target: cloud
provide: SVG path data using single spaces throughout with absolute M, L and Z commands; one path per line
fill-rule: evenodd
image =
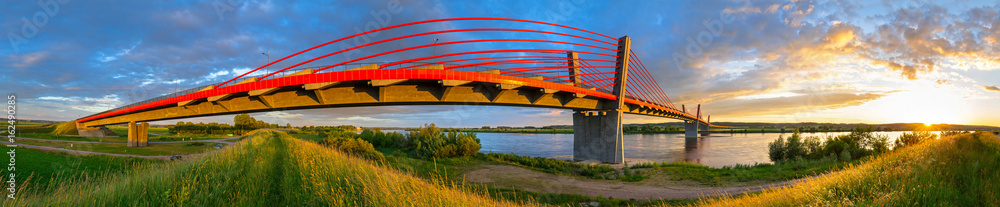
M 1000 92 L 1000 88 L 999 88 L 996 86 L 983 86 L 985 90 L 991 91 Z
M 395 122 L 394 120 L 386 119 L 382 119 L 370 117 L 360 116 L 353 116 L 349 117 L 342 117 L 336 118 L 336 120 L 343 121 L 348 121 L 369 122 L 384 122 L 382 123 L 389 122 Z
M 633 49 L 675 103 L 729 106 L 733 102 L 757 104 L 767 99 L 736 100 L 744 97 L 847 85 L 856 88 L 883 87 L 879 91 L 892 91 L 901 86 L 882 86 L 920 79 L 939 80 L 936 84 L 979 90 L 973 75 L 950 75 L 957 70 L 1000 70 L 1000 33 L 996 2 L 952 4 L 893 2 L 786 1 L 768 0 L 762 1 L 651 1 L 630 5 L 603 2 L 523 1 L 469 4 L 463 2 L 401 1 L 401 9 L 386 16 L 373 15 L 388 9 L 389 1 L 304 2 L 300 4 L 282 6 L 260 1 L 239 2 L 232 11 L 219 12 L 213 3 L 179 2 L 163 5 L 146 2 L 96 2 L 62 10 L 16 53 L 0 47 L 0 68 L 11 69 L 0 73 L 0 88 L 9 89 L 26 99 L 40 97 L 38 111 L 26 111 L 41 117 L 63 117 L 56 110 L 84 111 L 127 103 L 101 104 L 86 102 L 112 96 L 128 100 L 142 100 L 173 92 L 229 79 L 273 60 L 361 30 L 416 21 L 459 16 L 489 16 L 544 21 L 572 26 L 616 37 L 630 35 Z M 536 125 L 565 121 L 566 112 L 516 108 L 497 110 L 475 106 L 403 106 L 332 109 L 317 109 L 308 113 L 271 114 L 278 118 L 323 123 L 340 118 L 367 117 L 372 121 L 395 120 L 401 125 L 413 126 L 424 122 L 445 120 L 457 124 L 479 124 Z M 490 21 L 465 21 L 461 22 L 408 26 L 405 30 L 387 31 L 321 48 L 268 67 L 270 72 L 371 40 L 437 30 L 480 27 L 556 30 L 551 27 Z M 377 45 L 323 59 L 302 66 L 331 65 L 367 54 L 423 44 L 439 37 L 443 41 L 495 38 L 520 38 L 528 34 L 476 32 L 460 34 L 444 34 Z M 527 48 L 546 45 L 508 43 L 494 44 L 482 43 L 412 51 L 364 61 L 394 61 L 432 53 L 449 53 L 496 47 Z M 29 17 L 39 10 L 33 2 L 11 3 L 8 21 L 0 21 L 0 28 L 21 28 L 20 17 Z M 865 101 L 883 92 L 845 90 L 817 92 L 830 100 L 847 99 Z M 610 10 L 631 11 L 610 16 L 588 15 Z M 681 62 L 672 58 L 675 51 L 686 56 Z M 718 30 L 705 26 L 713 21 L 721 22 Z M 722 23 L 722 15 L 733 15 L 733 21 Z M 573 39 L 544 35 L 539 37 L 555 40 Z M 697 48 L 697 54 L 688 55 L 689 48 Z M 270 50 L 270 58 L 259 54 Z M 497 114 L 488 118 L 478 113 Z M 774 113 L 795 113 L 774 109 Z
M 739 116 L 772 115 L 789 114 L 836 109 L 860 105 L 883 97 L 889 94 L 881 93 L 823 93 L 819 94 L 811 94 L 795 96 L 753 99 L 732 99 L 709 104 L 702 107 L 705 112 L 719 117 L 724 116 Z

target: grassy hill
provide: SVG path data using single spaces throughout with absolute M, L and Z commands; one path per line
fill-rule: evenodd
M 442 183 L 433 183 L 344 154 L 307 141 L 292 138 L 285 133 L 272 131 L 259 131 L 251 138 L 226 149 L 210 152 L 203 156 L 192 160 L 160 164 L 132 172 L 116 174 L 83 182 L 71 182 L 45 191 L 56 193 L 41 194 L 23 191 L 16 200 L 4 199 L 4 206 L 241 206 L 514 206 L 518 204 L 495 199 L 483 193 L 469 192 Z
M 703 200 L 700 205 L 717 206 L 851 206 L 855 205 L 870 206 L 994 206 L 1000 204 L 1000 175 L 997 171 L 1000 167 L 1000 138 L 990 133 L 977 133 L 946 137 L 895 151 L 838 172 L 816 178 L 784 188 L 768 190 L 758 194 L 724 198 Z

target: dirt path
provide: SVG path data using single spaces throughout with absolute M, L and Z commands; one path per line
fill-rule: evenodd
M 501 165 L 485 165 L 484 168 L 468 172 L 464 175 L 467 182 L 486 184 L 497 187 L 508 188 L 538 192 L 577 194 L 589 196 L 599 196 L 624 199 L 677 199 L 696 198 L 709 196 L 732 195 L 760 191 L 767 188 L 791 185 L 801 180 L 795 180 L 776 183 L 749 186 L 731 187 L 708 187 L 686 186 L 680 183 L 658 182 L 654 185 L 648 182 L 632 183 L 617 181 L 593 180 L 568 176 L 545 173 L 515 166 Z
M 152 159 L 170 160 L 173 155 L 145 155 L 123 154 L 110 153 L 86 151 L 75 150 L 52 147 L 32 145 L 28 144 L 18 143 L 17 144 L 5 141 L 0 141 L 3 145 L 15 145 L 21 147 L 45 150 L 50 151 L 66 152 L 67 153 L 77 155 L 104 155 L 126 157 L 134 157 Z M 149 142 L 152 143 L 173 143 L 196 142 L 209 142 L 224 143 L 228 145 L 235 144 L 229 140 L 241 138 L 239 137 L 234 137 L 234 138 L 207 140 L 184 141 L 162 142 Z M 21 138 L 19 137 L 15 139 L 20 139 L 44 141 L 64 142 L 81 143 L 115 143 L 113 142 L 104 142 L 82 141 L 53 140 L 29 138 Z M 194 154 L 182 154 L 184 159 L 190 159 L 201 155 L 205 153 L 198 153 Z
M 5 141 L 0 141 L 0 143 L 7 145 L 15 145 L 19 147 L 31 148 L 52 151 L 65 152 L 70 154 L 81 155 L 104 155 L 126 157 L 134 157 L 152 159 L 156 159 L 169 160 L 172 155 L 143 155 L 121 154 L 109 153 L 97 152 L 74 150 L 43 146 L 39 146 L 20 143 L 16 144 Z M 197 155 L 197 154 L 182 155 L 186 157 L 188 156 Z M 100 143 L 99 141 L 95 143 Z
M 232 144 L 235 143 L 229 140 L 239 139 L 241 137 L 233 137 L 231 138 L 213 139 L 197 140 L 175 141 L 166 141 L 148 142 L 151 143 L 179 143 L 200 142 L 208 142 L 228 144 Z M 20 139 L 27 140 L 47 142 L 55 142 L 78 143 L 119 143 L 123 144 L 126 142 L 111 142 L 89 141 L 77 141 L 63 140 L 45 139 L 31 138 L 15 137 L 15 139 L 22 140 Z

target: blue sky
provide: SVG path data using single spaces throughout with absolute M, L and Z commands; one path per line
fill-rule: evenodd
M 312 46 L 374 27 L 441 18 L 464 17 L 503 17 L 549 22 L 581 28 L 615 37 L 629 35 L 633 40 L 633 48 L 670 98 L 677 104 L 698 104 L 717 121 L 820 122 L 910 122 L 1000 125 L 1000 42 L 1000 4 L 987 1 L 877 1 L 865 3 L 829 1 L 651 1 L 624 3 L 608 1 L 300 1 L 292 3 L 265 1 L 128 1 L 11 1 L 0 11 L 0 33 L 8 38 L 0 46 L 0 92 L 17 94 L 20 114 L 23 119 L 68 120 L 174 91 L 223 81 L 266 63 L 262 52 L 270 51 L 272 59 L 289 55 Z M 395 106 L 267 112 L 253 115 L 266 121 L 299 125 L 416 126 L 430 121 L 448 127 L 508 126 L 534 126 L 571 124 L 570 110 L 530 108 L 469 106 Z M 375 39 L 449 28 L 482 27 L 483 22 L 429 24 L 409 31 L 383 32 Z M 549 29 L 538 25 L 488 22 L 490 27 Z M 629 115 L 625 123 L 667 122 L 673 120 Z M 188 119 L 184 121 L 231 122 L 231 116 Z M 455 34 L 439 37 L 453 39 L 506 34 Z M 345 60 L 342 56 L 321 60 L 325 65 Z M 438 52 L 458 51 L 458 47 L 441 47 Z M 691 47 L 700 37 L 705 46 Z M 715 22 L 721 27 L 705 27 Z M 380 47 L 360 51 L 375 52 Z M 335 51 L 339 46 L 320 50 Z

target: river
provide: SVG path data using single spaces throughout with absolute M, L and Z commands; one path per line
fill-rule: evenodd
M 624 136 L 624 150 L 625 158 L 631 162 L 686 162 L 697 163 L 712 167 L 729 166 L 739 164 L 772 163 L 768 157 L 768 144 L 783 135 L 787 138 L 791 133 L 714 133 L 708 136 L 691 139 L 686 139 L 683 134 L 628 134 Z M 572 157 L 573 143 L 573 134 L 530 134 L 508 133 L 477 133 L 477 137 L 481 140 L 481 152 L 515 153 L 521 155 L 568 159 Z M 808 136 L 818 136 L 822 138 L 850 133 L 848 132 L 828 132 L 824 133 L 802 133 L 803 137 Z M 903 132 L 874 132 L 889 136 L 890 146 Z

